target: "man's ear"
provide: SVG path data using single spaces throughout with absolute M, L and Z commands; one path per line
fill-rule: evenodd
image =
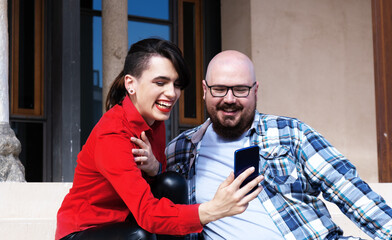
M 259 84 L 256 80 L 256 85 L 254 87 L 255 91 L 256 101 L 257 103 L 258 90 Z
M 207 86 L 206 85 L 206 81 L 204 80 L 202 81 L 203 93 L 203 97 L 204 101 L 206 97 Z
M 259 84 L 256 80 L 256 85 L 254 86 L 256 95 L 257 95 Z

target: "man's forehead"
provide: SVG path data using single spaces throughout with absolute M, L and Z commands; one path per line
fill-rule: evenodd
M 243 72 L 234 70 L 229 72 L 227 71 L 213 71 L 206 79 L 209 85 L 213 84 L 214 85 L 229 85 L 227 86 L 234 85 L 248 85 L 253 83 L 253 80 L 249 72 Z
M 252 82 L 250 81 L 241 81 L 232 80 L 228 81 L 209 81 L 206 83 L 210 86 L 229 86 L 227 87 L 236 86 L 248 86 L 252 85 Z

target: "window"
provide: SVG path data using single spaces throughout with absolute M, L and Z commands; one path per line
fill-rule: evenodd
M 43 39 L 43 0 L 27 1 L 21 0 L 14 0 L 12 3 L 12 38 L 11 42 L 12 46 L 12 51 L 11 55 L 12 59 L 11 70 L 11 115 L 25 115 L 39 117 L 43 116 Z
M 81 1 L 81 6 L 80 31 L 81 41 L 80 45 L 81 49 L 81 66 L 80 98 L 80 117 L 81 129 L 80 144 L 83 145 L 87 139 L 92 129 L 102 115 L 102 45 L 102 22 L 101 1 Z
M 22 145 L 22 150 L 19 157 L 25 168 L 25 177 L 27 182 L 39 182 L 43 181 L 45 175 L 44 171 L 46 167 L 43 154 L 44 148 L 44 128 L 46 121 L 44 117 L 44 88 L 43 73 L 44 69 L 43 52 L 43 28 L 44 24 L 43 19 L 44 15 L 43 0 L 13 0 L 9 6 L 11 8 L 10 33 L 10 47 L 11 51 L 10 58 L 11 62 L 10 67 L 11 94 L 10 99 L 11 105 L 10 124 L 16 135 Z
M 173 19 L 172 14 L 171 7 L 171 1 L 167 0 L 146 0 L 142 1 L 138 0 L 128 0 L 128 38 L 129 46 L 136 42 L 145 38 L 152 37 L 157 37 L 173 41 L 172 34 Z
M 81 67 L 81 106 L 81 144 L 83 145 L 87 139 L 92 129 L 102 115 L 102 79 L 102 5 L 101 0 L 85 0 L 81 2 Z M 150 37 L 156 37 L 173 41 L 173 27 L 172 0 L 128 0 L 128 47 L 139 40 Z M 172 136 L 172 118 L 165 122 L 167 131 L 166 135 L 168 141 Z
M 201 124 L 204 120 L 204 108 L 202 96 L 203 94 L 202 88 L 203 70 L 202 51 L 201 8 L 201 0 L 179 0 L 179 11 L 178 15 L 179 21 L 179 30 L 178 28 L 179 47 L 183 50 L 184 56 L 190 67 L 192 78 L 190 85 L 184 90 L 179 102 L 180 122 L 181 127 L 188 127 Z
M 146 0 L 142 1 L 138 0 L 128 0 L 128 44 L 129 46 L 138 41 L 146 38 L 153 37 L 161 38 L 166 40 L 173 41 L 173 25 L 172 2 L 171 0 Z M 165 121 L 166 129 L 166 143 L 174 137 L 173 131 L 174 119 L 174 114 L 172 113 L 169 119 Z

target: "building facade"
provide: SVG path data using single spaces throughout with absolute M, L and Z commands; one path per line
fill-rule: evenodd
M 392 89 L 387 67 L 391 45 L 388 41 L 388 21 L 382 18 L 391 13 L 388 1 L 376 0 L 315 1 L 309 0 L 150 0 L 146 1 L 126 0 L 111 1 L 107 0 L 15 0 L 9 1 L 1 0 L 6 6 L 9 45 L 8 76 L 9 109 L 0 113 L 8 122 L 21 143 L 22 149 L 19 157 L 25 168 L 26 180 L 30 182 L 72 181 L 77 155 L 91 130 L 102 114 L 107 88 L 121 69 L 126 52 L 131 44 L 146 37 L 158 37 L 173 41 L 181 47 L 193 73 L 192 85 L 185 90 L 170 120 L 166 121 L 168 141 L 183 130 L 200 124 L 207 117 L 204 111 L 201 83 L 208 61 L 221 50 L 234 49 L 245 53 L 254 61 L 257 79 L 260 83 L 258 98 L 258 110 L 267 113 L 297 117 L 306 122 L 320 132 L 357 166 L 359 172 L 364 179 L 371 182 L 392 181 L 391 132 L 388 123 L 392 113 L 390 99 Z

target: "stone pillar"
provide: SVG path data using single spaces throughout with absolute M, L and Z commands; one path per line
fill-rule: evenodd
M 16 137 L 14 131 L 10 128 L 9 121 L 9 109 L 8 66 L 9 61 L 8 46 L 8 30 L 7 7 L 7 0 L 0 0 L 0 182 L 9 181 L 25 182 L 24 171 L 24 167 L 18 157 L 21 151 L 21 146 L 20 142 Z
M 20 142 L 16 137 L 13 130 L 10 128 L 9 123 L 1 122 L 0 125 L 0 182 L 10 181 L 15 182 L 25 182 L 24 167 L 20 161 L 18 157 L 21 151 L 21 146 Z M 6 0 L 0 0 L 1 2 Z
M 127 5 L 127 0 L 119 0 L 115 1 L 109 0 L 102 0 L 102 39 L 103 73 L 103 87 L 102 92 L 103 108 L 103 112 L 105 112 L 106 97 L 112 83 L 115 78 L 122 71 L 124 62 L 128 48 L 128 28 Z
M 7 7 L 7 0 L 0 0 L 0 52 L 1 50 L 0 57 L 0 123 L 9 122 L 9 98 L 8 91 L 9 93 L 8 84 L 8 60 L 9 62 L 8 53 L 8 30 Z

